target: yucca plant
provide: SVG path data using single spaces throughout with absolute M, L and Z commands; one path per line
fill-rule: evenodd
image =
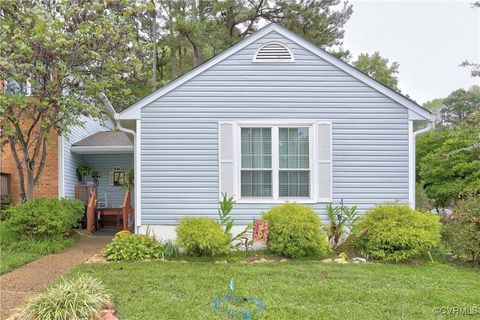
M 80 320 L 89 319 L 99 316 L 99 310 L 103 307 L 107 306 L 111 303 L 111 299 L 104 286 L 99 280 L 87 275 L 83 275 L 73 279 L 63 279 L 58 283 L 52 286 L 42 293 L 29 300 L 26 305 L 20 312 L 19 318 L 23 320 L 42 320 L 46 319 L 55 320 L 62 320 L 66 319 L 73 320 Z
M 242 245 L 243 245 L 247 251 L 252 242 L 251 238 L 252 236 L 252 225 L 248 224 L 244 230 L 240 232 L 235 235 L 233 235 L 232 229 L 234 224 L 234 220 L 231 216 L 231 212 L 235 203 L 234 197 L 228 197 L 226 193 L 222 193 L 222 198 L 219 204 L 218 214 L 219 216 L 219 224 L 223 227 L 225 232 L 228 236 L 231 249 L 235 250 L 239 250 Z

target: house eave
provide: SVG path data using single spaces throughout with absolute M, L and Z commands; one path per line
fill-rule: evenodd
M 72 153 L 79 154 L 133 154 L 134 152 L 134 147 L 132 146 L 71 146 L 70 150 L 71 150 Z

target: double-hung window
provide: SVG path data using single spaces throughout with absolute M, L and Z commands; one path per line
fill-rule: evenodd
M 332 123 L 328 121 L 320 121 L 298 120 L 291 122 L 272 120 L 274 121 L 231 121 L 219 122 L 219 196 L 225 194 L 234 196 L 238 202 L 251 203 L 281 203 L 285 201 L 291 201 L 315 203 L 320 202 L 330 202 L 332 198 Z
M 311 146 L 312 140 L 311 136 L 312 126 L 283 126 L 279 125 L 265 126 L 240 126 L 240 199 L 267 198 L 277 200 L 300 199 L 312 199 L 312 175 Z

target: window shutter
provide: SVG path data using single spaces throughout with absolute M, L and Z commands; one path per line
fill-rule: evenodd
M 316 140 L 317 159 L 316 157 L 317 165 L 317 176 L 316 197 L 318 202 L 330 202 L 332 198 L 332 127 L 331 123 L 316 123 Z
M 231 122 L 221 122 L 219 125 L 219 186 L 220 195 L 225 192 L 228 196 L 232 196 L 236 197 L 235 192 L 235 167 L 234 163 L 235 155 L 235 123 Z

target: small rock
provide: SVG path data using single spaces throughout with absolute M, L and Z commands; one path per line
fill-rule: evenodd
M 354 260 L 353 263 L 356 264 L 360 263 L 360 261 Z
M 169 262 L 169 261 L 163 258 L 159 259 L 160 262 Z
M 282 258 L 281 260 L 280 258 L 280 262 L 285 262 L 290 261 L 286 258 Z
M 248 262 L 244 260 L 240 261 L 240 264 L 248 264 Z
M 96 254 L 90 257 L 85 263 L 106 263 L 107 261 L 107 259 L 100 253 L 101 254 Z
M 224 265 L 228 264 L 228 261 L 226 260 L 222 260 L 218 261 L 215 261 L 215 264 L 220 264 Z
M 181 263 L 189 263 L 185 260 L 180 260 L 182 261 L 178 261 Z
M 6 319 L 8 320 L 16 320 L 20 319 L 20 317 L 19 319 L 20 315 L 18 312 L 11 315 L 11 316 Z
M 262 259 L 258 260 L 258 263 L 266 263 L 270 262 L 270 261 L 264 258 L 260 258 Z
M 107 313 L 107 314 L 103 316 L 98 320 L 118 320 L 118 318 L 112 313 Z
M 321 260 L 321 263 L 328 264 L 328 263 L 332 263 L 334 261 L 331 259 L 325 259 Z
M 366 263 L 366 259 L 361 257 L 356 257 L 351 260 L 356 261 L 358 261 L 360 263 Z

